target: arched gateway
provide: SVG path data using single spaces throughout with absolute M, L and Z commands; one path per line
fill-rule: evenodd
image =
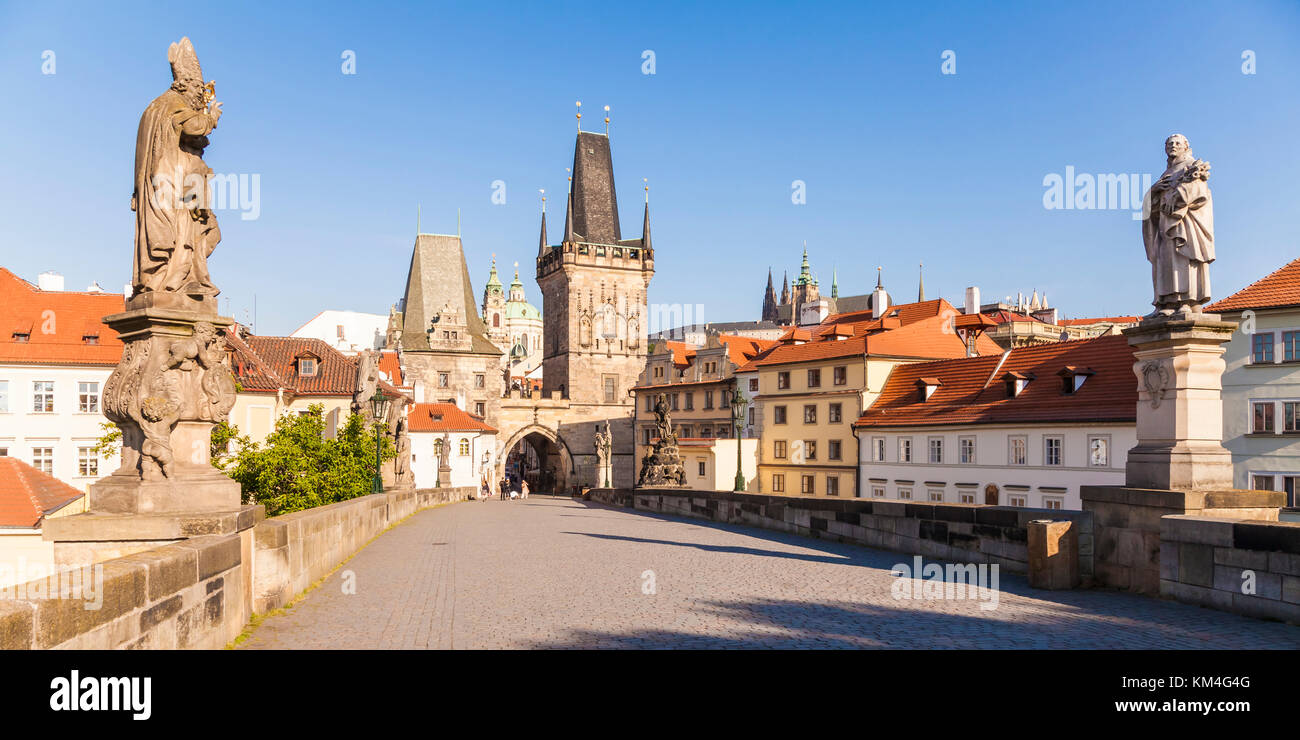
M 516 431 L 502 444 L 497 466 L 498 481 L 508 475 L 512 480 L 527 479 L 531 491 L 548 493 L 567 494 L 576 471 L 573 456 L 567 444 L 554 430 L 539 424 L 530 424 Z

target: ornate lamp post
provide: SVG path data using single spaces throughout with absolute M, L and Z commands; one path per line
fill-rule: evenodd
M 749 399 L 743 393 L 739 388 L 738 382 L 736 388 L 732 394 L 731 403 L 733 420 L 736 432 L 737 452 L 737 468 L 734 486 L 734 491 L 742 493 L 745 489 L 745 481 L 742 470 L 741 439 L 741 432 Z
M 375 422 L 376 460 L 376 469 L 372 485 L 372 493 L 381 493 L 383 489 L 381 471 L 381 424 L 386 420 L 388 407 L 392 397 L 384 393 L 382 389 L 376 389 L 375 393 L 370 400 L 373 417 Z

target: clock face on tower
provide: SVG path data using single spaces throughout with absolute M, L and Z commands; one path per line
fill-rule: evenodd
M 1104 438 L 1093 438 L 1089 443 L 1090 465 L 1102 467 L 1108 466 L 1108 441 Z

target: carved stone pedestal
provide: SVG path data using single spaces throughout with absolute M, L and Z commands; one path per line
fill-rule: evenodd
M 1225 366 L 1222 356 L 1236 324 L 1219 320 L 1217 315 L 1203 314 L 1190 318 L 1172 317 L 1146 320 L 1124 332 L 1135 351 L 1139 398 L 1136 417 L 1137 445 L 1127 453 L 1126 484 L 1132 488 L 1191 491 L 1232 488 L 1232 455 L 1221 445 L 1222 429 L 1221 377 Z
M 193 536 L 237 533 L 253 527 L 263 507 L 243 505 L 240 485 L 210 465 L 210 429 L 229 414 L 235 395 L 234 379 L 224 363 L 225 347 L 220 330 L 233 321 L 216 315 L 214 299 L 148 293 L 132 298 L 126 312 L 106 317 L 104 322 L 117 331 L 125 345 L 121 361 L 104 386 L 103 411 L 122 431 L 122 466 L 90 486 L 87 513 L 45 522 L 43 538 L 54 543 L 56 561 L 72 564 L 116 558 Z

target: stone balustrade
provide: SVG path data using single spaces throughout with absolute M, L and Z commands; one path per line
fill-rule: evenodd
M 421 509 L 467 499 L 474 493 L 471 487 L 398 491 L 370 495 L 265 520 L 239 533 L 198 536 L 107 561 L 89 570 L 96 582 L 59 594 L 32 582 L 0 591 L 0 649 L 222 648 L 241 633 L 253 613 L 277 609 L 319 580 L 388 527 Z

